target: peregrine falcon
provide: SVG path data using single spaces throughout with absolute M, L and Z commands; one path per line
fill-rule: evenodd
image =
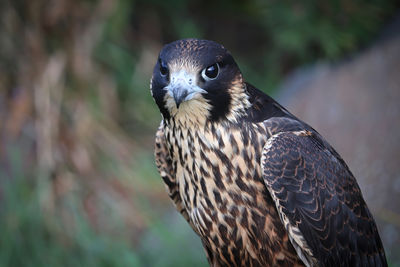
M 163 117 L 156 135 L 155 154 L 157 168 L 176 207 L 200 238 L 211 266 L 387 266 L 384 249 L 374 220 L 364 200 L 355 178 L 341 157 L 316 130 L 297 118 L 273 99 L 245 81 L 238 66 L 229 51 L 216 42 L 196 39 L 184 39 L 165 45 L 159 55 L 151 80 L 151 93 Z

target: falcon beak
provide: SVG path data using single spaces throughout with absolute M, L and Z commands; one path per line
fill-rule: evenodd
M 193 75 L 183 70 L 176 73 L 171 73 L 170 84 L 167 86 L 165 88 L 170 95 L 174 98 L 177 109 L 182 102 L 190 100 L 194 98 L 198 94 L 206 93 L 205 90 L 196 85 L 195 80 L 196 82 L 196 77 Z

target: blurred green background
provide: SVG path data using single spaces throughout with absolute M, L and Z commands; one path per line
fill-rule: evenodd
M 161 117 L 149 93 L 149 85 L 152 69 L 162 45 L 177 39 L 191 37 L 210 39 L 224 44 L 235 56 L 247 80 L 272 95 L 284 77 L 300 66 L 318 61 L 337 61 L 359 52 L 375 40 L 384 25 L 391 21 L 400 6 L 395 0 L 378 1 L 272 1 L 250 0 L 236 1 L 92 0 L 2 0 L 0 6 L 0 266 L 208 266 L 199 240 L 172 206 L 153 162 L 153 138 Z

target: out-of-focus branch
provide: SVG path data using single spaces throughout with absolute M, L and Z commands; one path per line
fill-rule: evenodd
M 54 168 L 56 151 L 55 140 L 58 136 L 59 124 L 59 120 L 62 97 L 65 85 L 64 82 L 66 60 L 63 53 L 60 52 L 50 57 L 42 75 L 34 86 L 34 103 L 36 115 L 35 122 L 37 149 L 37 159 L 39 168 L 46 173 L 50 173 Z

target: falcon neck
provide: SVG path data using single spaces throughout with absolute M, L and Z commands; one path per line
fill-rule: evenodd
M 200 129 L 209 127 L 209 124 L 221 124 L 226 125 L 238 123 L 243 117 L 247 116 L 247 111 L 251 106 L 245 83 L 233 83 L 230 88 L 226 97 L 230 99 L 227 113 L 215 115 L 215 113 L 220 109 L 216 107 L 222 103 L 215 103 L 203 97 L 184 102 L 177 108 L 175 104 L 171 98 L 166 99 L 167 106 L 170 111 L 170 117 L 164 120 L 167 127 L 179 127 L 185 129 L 200 130 Z

